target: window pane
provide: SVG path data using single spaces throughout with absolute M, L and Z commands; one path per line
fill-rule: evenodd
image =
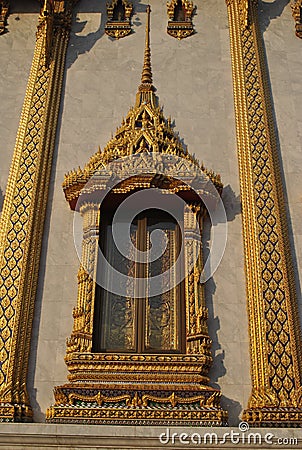
M 118 271 L 131 278 L 132 289 L 129 297 L 112 294 L 111 289 L 117 281 L 109 269 L 104 275 L 108 284 L 108 290 L 100 289 L 100 294 L 99 331 L 95 334 L 95 338 L 99 336 L 95 346 L 96 351 L 123 352 L 181 352 L 181 329 L 180 286 L 170 287 L 176 284 L 175 262 L 179 255 L 181 234 L 176 221 L 171 215 L 155 209 L 151 209 L 143 212 L 136 216 L 130 228 L 130 234 L 133 247 L 129 248 L 125 245 L 127 258 L 118 251 L 113 240 L 110 214 L 107 220 L 108 226 L 103 223 L 100 233 L 102 250 L 108 263 Z M 149 279 L 162 274 L 161 284 L 164 291 L 168 286 L 168 291 L 156 296 L 148 297 L 148 282 L 142 283 L 141 278 Z M 136 262 L 136 249 L 149 254 L 149 263 Z M 138 294 L 138 298 L 133 297 L 133 279 L 136 279 L 135 290 Z
M 146 299 L 146 320 L 145 343 L 146 350 L 153 351 L 173 351 L 180 349 L 179 334 L 179 286 L 176 286 L 168 291 L 156 296 Z M 158 221 L 153 218 L 148 218 L 147 233 L 147 241 L 149 244 L 150 234 L 155 230 L 162 230 L 164 233 L 156 235 L 156 244 L 162 248 L 163 254 L 155 261 L 148 263 L 148 276 L 151 277 L 162 274 L 162 284 L 163 290 L 175 284 L 175 270 L 169 270 L 173 265 L 178 255 L 178 251 L 179 243 L 177 237 L 177 224 L 173 221 L 172 217 L 167 217 Z
M 102 289 L 101 325 L 102 329 L 101 347 L 103 350 L 118 351 L 135 351 L 136 347 L 135 329 L 136 307 L 136 303 L 134 299 L 129 297 L 122 297 Z M 132 278 L 135 276 L 135 266 L 131 258 L 129 249 L 129 259 L 123 256 L 117 249 L 114 243 L 112 235 L 112 227 L 110 225 L 106 227 L 106 241 L 104 247 L 105 256 L 110 265 Z M 131 241 L 135 245 L 137 230 L 137 226 L 133 225 L 131 228 Z M 110 270 L 105 275 L 111 287 L 115 281 Z

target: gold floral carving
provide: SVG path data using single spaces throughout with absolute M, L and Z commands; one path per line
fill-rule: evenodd
M 64 19 L 53 14 L 53 57 L 50 65 L 46 65 L 47 37 L 48 30 L 43 16 L 40 17 L 36 40 L 36 45 L 19 127 L 1 218 L 0 230 L 0 322 L 1 326 L 0 345 L 1 362 L 0 367 L 0 421 L 31 421 L 31 409 L 26 388 L 26 381 L 35 295 L 37 286 L 43 227 L 47 202 L 48 189 L 62 86 L 65 56 L 67 47 L 71 17 L 72 2 L 65 2 Z
M 180 39 L 191 36 L 194 32 L 192 17 L 194 13 L 196 8 L 191 0 L 172 0 L 167 2 L 167 11 L 169 19 L 167 29 L 167 33 L 173 37 Z M 175 12 L 177 7 L 181 7 L 183 10 L 183 16 L 182 20 L 178 20 L 175 16 Z
M 302 38 L 302 0 L 295 0 L 291 5 L 292 10 L 292 14 L 295 21 L 295 32 L 297 37 Z
M 202 187 L 202 193 L 212 199 L 208 183 L 214 183 L 220 194 L 222 189 L 220 177 L 211 171 L 207 171 L 184 149 L 179 138 L 173 130 L 170 119 L 166 120 L 157 103 L 152 82 L 151 59 L 149 36 L 150 7 L 148 7 L 144 61 L 141 82 L 137 94 L 135 107 L 131 109 L 121 126 L 102 152 L 98 151 L 84 168 L 68 173 L 65 177 L 63 185 L 65 196 L 71 208 L 79 210 L 83 218 L 83 236 L 82 259 L 78 277 L 78 291 L 77 306 L 74 310 L 74 325 L 72 335 L 68 341 L 65 360 L 69 371 L 69 383 L 54 388 L 55 404 L 47 410 L 47 421 L 55 422 L 126 424 L 209 424 L 223 425 L 226 421 L 227 415 L 220 405 L 221 392 L 209 386 L 208 372 L 212 362 L 210 351 L 211 341 L 208 334 L 207 321 L 207 309 L 205 305 L 203 289 L 199 282 L 202 266 L 200 239 L 196 239 L 196 245 L 188 246 L 185 251 L 186 262 L 190 264 L 198 255 L 198 264 L 186 281 L 185 305 L 186 313 L 185 334 L 186 346 L 183 354 L 97 353 L 92 351 L 95 291 L 94 275 L 97 269 L 97 257 L 99 224 L 102 219 L 96 193 L 109 190 L 112 173 L 125 180 L 114 187 L 114 193 L 126 193 L 140 189 L 159 187 L 168 195 L 190 190 L 187 184 L 177 179 L 185 173 L 191 183 L 201 169 L 208 175 Z M 167 164 L 167 175 L 158 175 L 158 168 L 162 161 L 162 154 L 182 156 L 176 164 L 173 158 Z M 200 233 L 195 221 L 191 222 L 191 215 L 185 214 L 185 231 L 191 235 Z M 188 207 L 194 212 L 200 225 L 205 209 L 202 204 L 191 202 Z M 119 157 L 139 154 L 141 158 L 131 158 L 127 162 Z M 187 162 L 190 166 L 190 172 L 186 167 Z
M 228 1 L 235 106 L 242 206 L 243 234 L 244 244 L 251 359 L 252 391 L 248 406 L 242 417 L 254 425 L 274 426 L 283 424 L 298 425 L 302 421 L 301 388 L 301 338 L 298 318 L 296 294 L 284 201 L 283 189 L 268 78 L 264 55 L 263 41 L 259 30 L 257 2 L 249 2 L 250 21 L 246 27 L 242 27 L 240 1 Z
M 133 10 L 133 5 L 130 1 L 124 0 L 111 0 L 107 5 L 107 10 L 108 20 L 105 26 L 105 30 L 106 34 L 115 39 L 119 39 L 128 35 L 131 33 L 131 17 Z M 124 11 L 123 17 L 119 17 L 115 18 L 114 15 L 115 10 L 119 5 Z
M 7 22 L 7 18 L 9 13 L 9 4 L 10 4 L 9 0 L 0 0 L 0 35 L 4 33 L 6 29 Z

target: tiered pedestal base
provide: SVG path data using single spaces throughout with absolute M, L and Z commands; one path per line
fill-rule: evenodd
M 73 354 L 66 360 L 70 373 L 69 377 L 70 383 L 54 388 L 55 404 L 48 409 L 46 420 L 53 423 L 121 424 L 132 425 L 185 425 L 208 426 L 224 426 L 227 421 L 227 414 L 220 406 L 221 392 L 207 385 L 207 377 L 199 373 L 206 359 L 198 355 L 125 355 L 95 354 Z

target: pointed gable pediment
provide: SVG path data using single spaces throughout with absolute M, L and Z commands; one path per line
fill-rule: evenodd
M 146 28 L 146 37 L 144 59 L 141 81 L 136 97 L 135 107 L 131 107 L 125 119 L 123 119 L 121 125 L 102 151 L 99 149 L 90 159 L 83 169 L 74 170 L 65 175 L 63 187 L 66 198 L 69 202 L 78 198 L 83 187 L 98 170 L 104 171 L 107 165 L 118 159 L 131 156 L 136 154 L 153 153 L 161 153 L 180 157 L 192 163 L 200 168 L 211 180 L 217 187 L 221 188 L 220 175 L 216 176 L 213 171 L 209 172 L 201 166 L 194 156 L 190 154 L 182 143 L 178 134 L 174 130 L 170 118 L 165 119 L 162 108 L 159 107 L 152 80 L 150 40 L 150 17 L 149 13 Z M 180 175 L 182 172 L 182 167 L 178 167 Z M 184 164 L 183 170 L 187 173 L 187 169 Z

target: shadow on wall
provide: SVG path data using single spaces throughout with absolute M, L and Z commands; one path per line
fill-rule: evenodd
M 206 281 L 205 290 L 206 305 L 208 309 L 208 320 L 209 334 L 212 341 L 212 349 L 213 363 L 210 372 L 210 385 L 216 389 L 220 389 L 220 385 L 218 383 L 218 379 L 224 376 L 227 372 L 224 363 L 225 352 L 222 348 L 218 338 L 218 332 L 220 329 L 220 321 L 218 316 L 214 317 L 214 303 L 213 299 L 216 289 L 214 278 L 215 276 Z M 229 222 L 234 220 L 237 215 L 241 214 L 241 204 L 240 195 L 236 196 L 230 185 L 223 188 L 222 199 L 226 213 L 227 221 Z M 239 415 L 242 410 L 242 405 L 238 402 L 222 395 L 221 406 L 228 411 L 228 426 L 237 426 L 240 421 Z M 203 257 L 205 261 L 209 257 L 211 230 L 212 225 L 207 215 L 204 221 L 203 238 Z
M 75 8 L 72 27 L 70 35 L 70 40 L 67 54 L 66 67 L 68 69 L 72 66 L 79 56 L 90 51 L 96 43 L 104 34 L 104 29 L 106 22 L 106 2 L 101 2 L 98 0 L 91 0 L 89 3 L 89 8 L 86 7 L 84 11 L 82 7 L 85 3 L 83 0 L 77 4 Z M 85 28 L 87 24 L 87 20 L 81 21 L 77 15 L 84 12 L 99 15 L 99 25 L 96 30 L 87 34 L 80 34 L 85 32 Z
M 278 18 L 276 17 L 280 17 L 285 7 L 289 2 L 289 0 L 275 0 L 271 2 L 266 2 L 262 1 L 259 6 L 259 12 L 260 10 L 259 19 L 260 28 L 262 32 L 263 34 L 269 26 L 271 21 L 272 20 Z
M 70 68 L 81 55 L 87 53 L 93 48 L 97 41 L 101 39 L 105 33 L 105 27 L 107 20 L 106 2 L 95 0 L 90 0 L 89 4 L 89 8 L 83 0 L 75 7 L 75 18 L 73 24 L 67 57 L 66 67 Z M 87 25 L 87 20 L 81 21 L 77 14 L 81 13 L 90 13 L 99 14 L 99 25 L 96 30 L 85 35 L 85 29 Z M 140 0 L 133 1 L 133 15 L 131 19 L 132 27 L 132 33 L 134 33 L 135 27 L 141 26 L 141 22 L 136 14 L 146 11 L 147 4 L 140 4 Z M 107 39 L 113 41 L 116 39 L 106 36 Z M 123 40 L 121 39 L 121 45 Z

